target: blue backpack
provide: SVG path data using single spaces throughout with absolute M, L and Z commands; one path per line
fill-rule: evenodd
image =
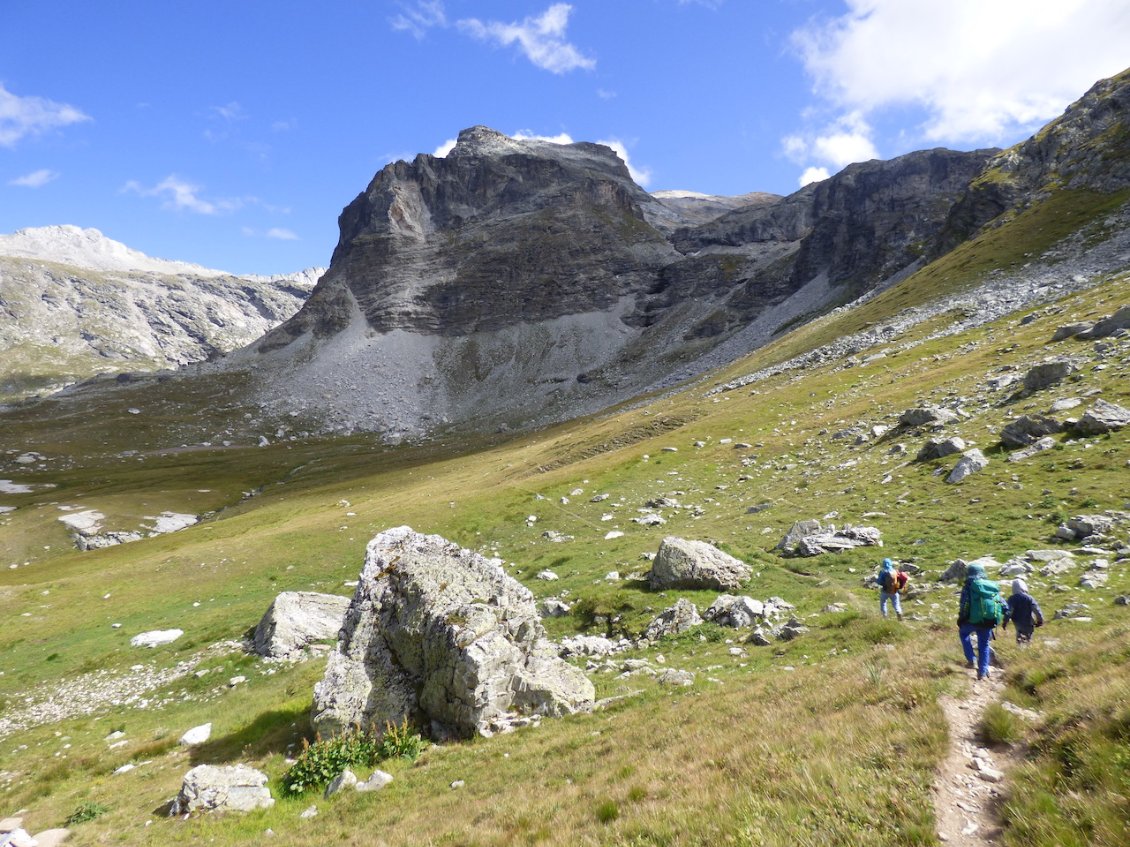
M 999 587 L 996 582 L 980 579 L 975 579 L 970 583 L 969 600 L 969 623 L 978 626 L 990 626 L 995 627 L 1001 624 L 1003 617 L 1003 607 Z

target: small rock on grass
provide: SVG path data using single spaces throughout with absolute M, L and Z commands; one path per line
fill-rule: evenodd
M 368 779 L 362 782 L 358 782 L 353 786 L 356 791 L 361 792 L 371 792 L 381 790 L 393 781 L 393 776 L 379 769 L 374 771 Z

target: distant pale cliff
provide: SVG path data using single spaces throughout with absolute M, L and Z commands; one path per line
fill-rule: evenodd
M 155 370 L 203 360 L 247 344 L 295 313 L 305 300 L 321 272 L 318 268 L 283 277 L 238 277 L 199 266 L 150 258 L 102 235 L 98 230 L 61 226 L 26 230 L 0 237 L 0 402 L 11 402 L 39 392 L 48 392 L 95 374 Z

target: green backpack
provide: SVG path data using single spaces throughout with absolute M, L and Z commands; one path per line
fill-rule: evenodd
M 976 579 L 970 584 L 969 601 L 969 623 L 980 626 L 999 626 L 1003 619 L 1003 608 L 998 584 L 988 580 Z

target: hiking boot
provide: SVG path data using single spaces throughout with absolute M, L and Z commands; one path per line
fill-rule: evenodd
M 974 660 L 967 660 L 966 663 L 966 668 L 968 669 L 972 669 L 976 667 L 976 664 Z
M 901 612 L 897 613 L 897 620 L 900 622 L 904 621 L 903 620 L 903 615 Z

